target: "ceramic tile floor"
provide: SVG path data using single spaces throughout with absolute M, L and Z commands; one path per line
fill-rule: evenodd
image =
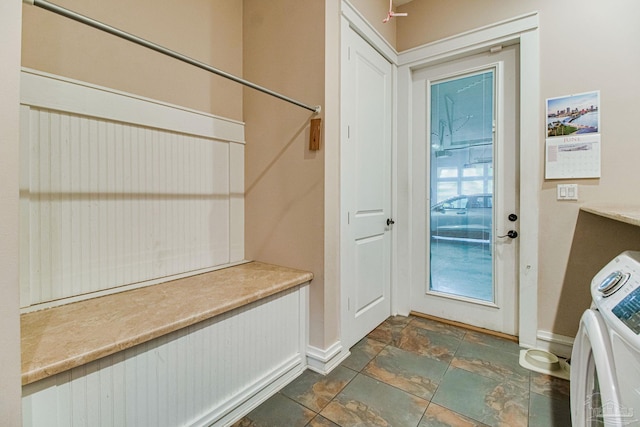
M 567 427 L 571 425 L 569 403 L 569 382 L 529 371 L 518 365 L 519 348 L 516 343 L 495 337 L 416 317 L 395 316 L 388 319 L 351 349 L 351 355 L 328 375 L 324 376 L 308 370 L 237 423 L 233 427 L 348 427 L 352 426 L 393 427 L 496 426 Z

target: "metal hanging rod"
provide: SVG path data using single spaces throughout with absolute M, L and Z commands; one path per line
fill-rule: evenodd
M 77 13 L 44 0 L 23 0 L 24 3 L 36 6 L 92 27 L 145 47 L 173 58 L 192 65 L 228 79 L 254 89 L 285 101 L 316 113 L 321 112 L 321 106 L 310 106 L 301 102 L 228 73 L 164 47 L 131 34 L 93 19 Z

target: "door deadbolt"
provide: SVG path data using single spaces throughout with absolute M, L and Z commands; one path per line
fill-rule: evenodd
M 508 215 L 508 217 L 509 221 L 514 222 L 518 219 L 518 216 L 516 214 L 512 213 Z

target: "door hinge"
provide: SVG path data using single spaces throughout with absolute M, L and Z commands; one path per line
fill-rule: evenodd
M 349 226 L 350 222 L 350 212 L 347 212 L 347 223 Z
M 348 298 L 347 301 L 347 305 L 348 311 L 351 311 L 350 300 L 350 298 Z

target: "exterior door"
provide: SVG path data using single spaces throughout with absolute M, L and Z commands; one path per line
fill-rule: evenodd
M 348 349 L 387 318 L 391 311 L 390 299 L 391 223 L 386 221 L 391 218 L 391 178 L 392 68 L 390 63 L 345 23 L 343 27 L 342 48 L 342 74 L 341 188 L 342 236 L 341 243 L 342 329 L 342 344 Z
M 495 53 L 483 53 L 443 63 L 413 72 L 413 140 L 414 230 L 414 262 L 423 265 L 412 283 L 413 310 L 443 318 L 517 336 L 517 313 L 518 193 L 518 99 L 519 86 L 517 74 L 518 45 L 513 45 Z

